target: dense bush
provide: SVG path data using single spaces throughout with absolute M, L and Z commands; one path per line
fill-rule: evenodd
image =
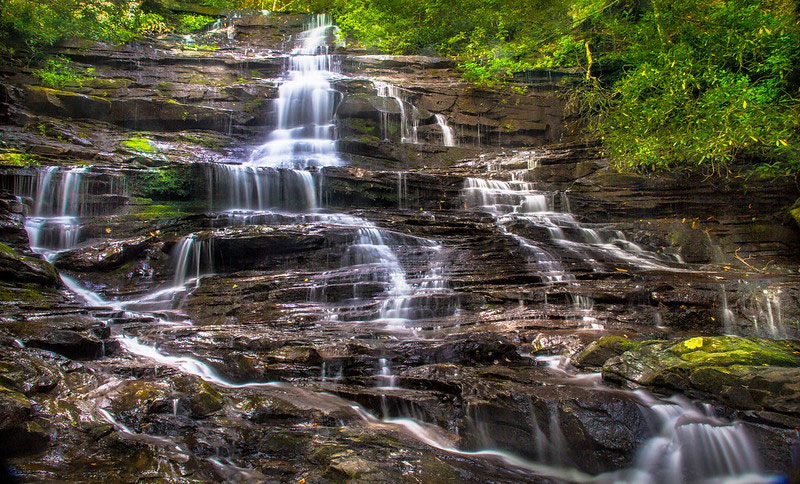
M 597 132 L 605 138 L 605 145 L 621 170 L 686 170 L 719 173 L 754 170 L 765 175 L 795 174 L 800 172 L 800 48 L 800 32 L 796 16 L 789 6 L 777 2 L 732 0 L 713 2 L 698 0 L 682 0 L 677 2 L 653 2 L 654 9 L 623 11 L 615 15 L 598 15 L 584 23 L 580 35 L 596 47 L 599 62 L 620 66 L 599 80 L 609 97 L 595 114 Z

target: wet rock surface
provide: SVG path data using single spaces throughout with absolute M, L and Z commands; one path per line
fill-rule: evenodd
M 664 392 L 679 391 L 690 394 L 699 394 L 708 399 L 718 399 L 736 409 L 784 413 L 794 419 L 800 409 L 800 404 L 794 382 L 800 363 L 800 352 L 796 343 L 722 336 L 718 337 L 697 337 L 678 342 L 673 341 L 663 342 L 656 341 L 630 345 L 626 351 L 608 358 L 603 365 L 603 379 L 622 384 L 631 383 L 651 387 L 662 387 Z
M 753 181 L 721 187 L 674 178 L 658 179 L 610 173 L 595 145 L 553 142 L 568 132 L 555 91 L 570 75 L 549 72 L 528 81 L 528 94 L 484 92 L 463 84 L 450 61 L 422 56 L 382 56 L 335 47 L 343 75 L 334 78 L 338 166 L 238 167 L 279 123 L 276 105 L 294 37 L 308 20 L 305 16 L 248 13 L 193 36 L 207 50 L 172 36 L 120 47 L 72 41 L 55 48 L 78 66 L 95 66 L 95 78 L 56 89 L 40 87 L 28 68 L 10 67 L 2 72 L 4 140 L 43 166 L 3 167 L 0 176 L 0 434 L 0 455 L 28 481 L 119 482 L 137 478 L 171 482 L 548 482 L 621 482 L 637 472 L 659 479 L 662 462 L 647 452 L 661 440 L 674 444 L 660 453 L 674 460 L 720 459 L 693 446 L 697 439 L 728 439 L 743 465 L 727 471 L 788 474 L 798 421 L 797 374 L 800 298 L 797 273 L 798 231 L 779 211 L 797 198 L 796 188 Z M 711 478 L 717 470 L 693 463 L 692 472 Z M 459 146 L 444 146 L 448 126 Z

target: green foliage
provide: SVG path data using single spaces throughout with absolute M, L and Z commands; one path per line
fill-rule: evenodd
M 82 86 L 84 81 L 93 77 L 94 69 L 92 68 L 87 69 L 83 72 L 73 66 L 68 58 L 61 57 L 47 59 L 44 67 L 33 71 L 34 76 L 40 79 L 43 86 L 54 88 L 59 88 L 68 85 L 73 85 Z
M 624 171 L 688 171 L 719 175 L 734 171 L 766 176 L 793 176 L 800 172 L 800 28 L 794 4 L 786 0 L 690 0 L 641 2 L 632 0 L 559 0 L 550 2 L 513 0 L 331 0 L 330 8 L 344 34 L 368 47 L 396 54 L 436 52 L 457 58 L 465 78 L 480 86 L 498 86 L 515 74 L 532 68 L 583 67 L 587 79 L 566 94 L 568 107 L 583 117 L 592 132 L 602 139 L 617 168 Z
M 423 53 L 438 53 L 458 58 L 465 77 L 478 84 L 492 86 L 509 79 L 513 73 L 530 69 L 541 56 L 540 45 L 553 32 L 567 27 L 565 1 L 481 0 L 428 0 L 424 2 L 413 0 L 333 0 L 331 8 L 341 30 L 347 37 L 356 38 L 365 46 L 396 54 Z
M 145 138 L 131 138 L 122 141 L 121 144 L 126 148 L 133 151 L 148 154 L 152 154 L 157 152 L 157 148 L 153 145 L 149 139 Z
M 607 12 L 593 19 L 591 29 L 581 35 L 600 48 L 610 49 L 598 56 L 599 62 L 623 67 L 602 80 L 609 99 L 597 113 L 597 133 L 603 137 L 606 148 L 621 171 L 698 171 L 708 174 L 725 174 L 731 171 L 753 172 L 765 176 L 794 175 L 800 167 L 800 102 L 798 98 L 800 83 L 800 30 L 793 12 L 772 2 L 682 0 L 665 5 L 656 1 L 654 9 L 635 16 L 629 11 L 611 15 Z
M 144 197 L 156 200 L 185 200 L 189 198 L 191 187 L 191 173 L 183 166 L 178 165 L 176 166 L 165 166 L 143 172 L 132 177 L 133 193 L 138 196 Z
M 148 13 L 142 10 L 140 1 L 132 0 L 117 1 L 107 0 L 4 0 L 0 12 L 0 32 L 5 39 L 23 40 L 32 49 L 53 44 L 63 37 L 80 37 L 118 43 L 127 42 L 141 35 L 166 31 L 168 27 L 163 17 L 154 13 Z
M 38 158 L 34 155 L 14 150 L 10 150 L 8 151 L 0 152 L 0 165 L 11 166 L 26 166 L 38 164 Z
M 214 17 L 192 14 L 182 14 L 177 16 L 177 26 L 174 30 L 179 33 L 189 33 L 200 29 L 204 27 L 215 20 Z

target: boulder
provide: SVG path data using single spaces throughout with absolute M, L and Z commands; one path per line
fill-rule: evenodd
M 762 410 L 800 416 L 800 386 L 797 382 L 800 377 L 800 346 L 797 342 L 728 336 L 696 337 L 679 341 L 648 341 L 608 360 L 602 368 L 603 380 L 624 385 L 641 385 L 667 392 L 679 391 L 694 396 L 722 401 L 734 408 L 745 410 Z
M 593 342 L 580 353 L 572 360 L 574 365 L 580 368 L 593 370 L 597 370 L 603 367 L 610 358 L 621 355 L 627 351 L 637 349 L 641 344 L 627 338 L 618 336 L 607 336 Z
M 51 263 L 36 257 L 29 257 L 20 255 L 13 249 L 7 245 L 0 243 L 0 279 L 6 282 L 12 282 L 35 283 L 47 286 L 54 286 L 58 285 L 60 280 L 57 272 Z

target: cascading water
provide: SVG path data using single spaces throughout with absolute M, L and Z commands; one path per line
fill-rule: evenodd
M 751 477 L 753 482 L 763 481 L 763 476 L 757 476 L 762 469 L 749 436 L 741 424 L 728 422 L 715 417 L 708 408 L 703 411 L 686 400 L 676 398 L 666 402 L 656 400 L 647 393 L 640 392 L 639 396 L 643 400 L 657 433 L 646 442 L 638 452 L 632 469 L 621 473 L 626 481 L 645 484 L 707 482 L 722 481 L 726 478 L 739 479 Z
M 408 200 L 408 194 L 407 173 L 401 171 L 396 175 L 398 176 L 397 183 L 397 188 L 398 208 L 401 209 L 407 208 Z
M 116 177 L 97 173 L 90 173 L 87 167 L 69 168 L 62 168 L 55 166 L 38 167 L 36 175 L 29 183 L 20 183 L 14 190 L 17 195 L 33 197 L 31 212 L 25 219 L 25 227 L 28 234 L 32 250 L 50 258 L 57 252 L 75 247 L 80 239 L 82 221 L 89 217 L 105 214 L 117 206 L 118 202 L 109 199 L 124 195 L 124 184 L 116 182 Z
M 764 287 L 757 284 L 753 285 L 739 280 L 739 294 L 735 305 L 731 307 L 728 300 L 728 290 L 722 284 L 720 297 L 721 301 L 720 314 L 725 334 L 744 334 L 779 339 L 786 339 L 789 335 L 789 328 L 784 320 L 782 308 L 782 290 L 780 286 L 772 286 Z
M 175 247 L 173 256 L 175 272 L 174 281 L 174 287 L 182 287 L 191 282 L 194 282 L 195 287 L 199 286 L 201 276 L 209 274 L 213 272 L 213 239 L 201 239 L 194 234 L 189 236 L 182 238 Z
M 353 295 L 357 297 L 356 286 L 369 281 L 385 284 L 385 289 L 375 317 L 376 320 L 386 323 L 387 327 L 399 330 L 409 330 L 406 323 L 410 321 L 453 314 L 457 306 L 452 295 L 446 287 L 445 280 L 441 273 L 441 267 L 436 261 L 441 247 L 431 240 L 397 234 L 380 229 L 365 220 L 361 220 L 355 241 L 347 247 L 342 258 L 342 266 L 350 274 L 355 271 L 357 277 L 347 276 L 353 287 Z M 419 275 L 409 282 L 409 276 L 401 264 L 395 250 L 412 249 L 422 253 L 424 267 Z
M 572 279 L 557 266 L 557 258 L 550 254 L 554 249 L 574 254 L 575 258 L 591 265 L 593 271 L 599 271 L 611 265 L 630 265 L 638 269 L 676 270 L 665 256 L 649 252 L 629 241 L 618 231 L 606 231 L 602 233 L 581 224 L 569 213 L 554 211 L 555 196 L 537 191 L 532 183 L 517 181 L 503 181 L 467 178 L 462 192 L 465 202 L 465 207 L 489 212 L 495 217 L 501 230 L 515 238 L 523 247 L 531 251 L 539 264 L 545 263 L 543 273 L 546 280 L 553 283 Z M 509 227 L 513 224 L 524 224 L 535 230 L 544 229 L 549 237 L 548 243 L 552 248 L 546 250 L 525 237 L 510 232 Z
M 315 168 L 339 163 L 334 147 L 335 133 L 332 104 L 336 95 L 329 86 L 334 64 L 323 44 L 332 27 L 324 20 L 299 37 L 300 43 L 289 60 L 289 72 L 276 102 L 278 127 L 244 165 L 212 165 L 211 170 L 214 207 L 239 210 L 213 214 L 212 226 L 321 223 L 333 227 L 350 241 L 342 251 L 340 273 L 311 274 L 312 283 L 323 282 L 311 290 L 311 304 L 326 305 L 337 297 L 322 294 L 336 277 L 352 286 L 352 305 L 360 304 L 358 322 L 369 328 L 369 345 L 375 345 L 369 367 L 376 383 L 369 391 L 380 391 L 384 417 L 389 415 L 386 393 L 415 391 L 396 386 L 412 377 L 388 344 L 421 345 L 413 324 L 418 321 L 449 317 L 457 311 L 457 298 L 446 282 L 446 252 L 438 242 L 380 228 L 366 220 L 343 214 L 311 213 L 321 206 L 317 196 L 321 175 Z M 340 399 L 337 403 L 362 416 L 365 425 L 403 431 L 434 447 L 458 456 L 481 459 L 557 480 L 600 483 L 713 482 L 733 478 L 763 481 L 743 424 L 731 424 L 683 401 L 646 401 L 640 410 L 653 418 L 653 435 L 639 451 L 632 468 L 595 477 L 576 470 L 566 457 L 569 438 L 562 430 L 570 423 L 554 408 L 542 422 L 533 422 L 537 461 L 531 462 L 499 450 L 461 451 L 438 427 L 409 420 L 378 420 L 358 406 Z M 566 198 L 538 191 L 531 183 L 467 179 L 463 192 L 466 207 L 487 212 L 494 217 L 502 234 L 516 241 L 530 259 L 530 266 L 548 284 L 578 284 L 562 254 L 571 253 L 595 270 L 626 264 L 671 271 L 668 261 L 627 241 L 621 233 L 582 226 L 569 214 L 555 211 L 566 207 Z M 108 302 L 66 277 L 67 286 L 86 298 L 90 305 L 158 312 L 175 306 L 174 295 L 199 286 L 202 277 L 214 273 L 214 232 L 187 235 L 176 242 L 171 257 L 174 278 L 163 289 L 133 302 Z M 225 388 L 290 388 L 289 384 L 231 382 L 201 357 L 170 356 L 129 336 L 118 337 L 123 349 Z M 80 196 L 82 171 L 63 173 L 61 184 L 72 188 L 48 200 L 40 193 L 35 211 L 60 217 L 59 213 L 85 213 Z M 780 321 L 780 294 L 765 293 L 760 313 L 770 315 L 763 324 L 774 329 Z M 408 208 L 407 174 L 400 172 L 397 179 L 398 208 Z M 321 381 L 329 385 L 345 379 L 342 364 L 337 362 L 339 377 L 329 377 L 323 360 Z M 40 186 L 52 185 L 57 169 L 43 170 Z M 591 299 L 574 294 L 574 303 L 581 309 L 591 308 Z M 296 391 L 303 399 L 339 397 L 307 391 Z M 189 418 L 180 410 L 178 399 L 172 399 L 172 418 Z M 366 298 L 358 289 L 362 284 L 381 288 Z M 321 318 L 313 323 L 330 328 L 340 321 Z M 414 116 L 406 131 L 415 143 Z M 436 116 L 448 146 L 446 123 Z M 441 366 L 457 371 L 459 365 L 445 361 Z M 263 212 L 271 207 L 294 214 Z M 531 231 L 547 235 L 541 239 L 527 236 Z M 60 241 L 52 245 L 67 246 L 75 242 Z M 493 447 L 488 436 L 484 445 Z M 133 432 L 120 424 L 123 432 Z M 514 232 L 522 226 L 522 235 Z
M 73 169 L 62 172 L 58 167 L 50 166 L 39 171 L 37 182 L 37 191 L 32 216 L 26 218 L 25 226 L 29 236 L 32 250 L 39 252 L 48 257 L 57 251 L 74 247 L 77 243 L 80 231 L 78 216 L 80 215 L 81 181 L 85 168 Z M 61 178 L 55 180 L 54 175 L 61 172 Z
M 339 76 L 337 60 L 329 51 L 329 42 L 335 29 L 328 16 L 318 15 L 307 30 L 297 36 L 296 44 L 289 56 L 287 73 L 279 87 L 279 94 L 274 104 L 276 125 L 263 144 L 255 149 L 246 163 L 239 165 L 210 164 L 211 176 L 212 198 L 220 208 L 261 210 L 271 208 L 298 211 L 309 211 L 317 208 L 317 179 L 320 175 L 311 171 L 322 167 L 340 165 L 341 161 L 336 152 L 336 140 L 335 107 L 340 95 L 332 88 L 331 81 Z
M 320 174 L 305 170 L 279 169 L 268 167 L 257 167 L 246 165 L 225 165 L 216 164 L 208 166 L 212 190 L 210 197 L 215 208 L 256 211 L 271 208 L 277 208 L 294 212 L 313 211 L 318 207 L 317 190 Z
M 436 121 L 442 132 L 443 141 L 443 145 L 447 147 L 452 147 L 457 146 L 455 135 L 453 130 L 447 123 L 446 117 L 442 114 L 435 114 Z
M 416 107 L 412 103 L 408 102 L 407 97 L 403 90 L 397 86 L 382 82 L 374 81 L 377 96 L 392 99 L 397 104 L 399 111 L 400 142 L 418 144 L 418 136 L 417 131 L 419 120 Z M 382 116 L 383 137 L 386 142 L 390 140 L 390 127 L 389 113 L 383 111 Z

